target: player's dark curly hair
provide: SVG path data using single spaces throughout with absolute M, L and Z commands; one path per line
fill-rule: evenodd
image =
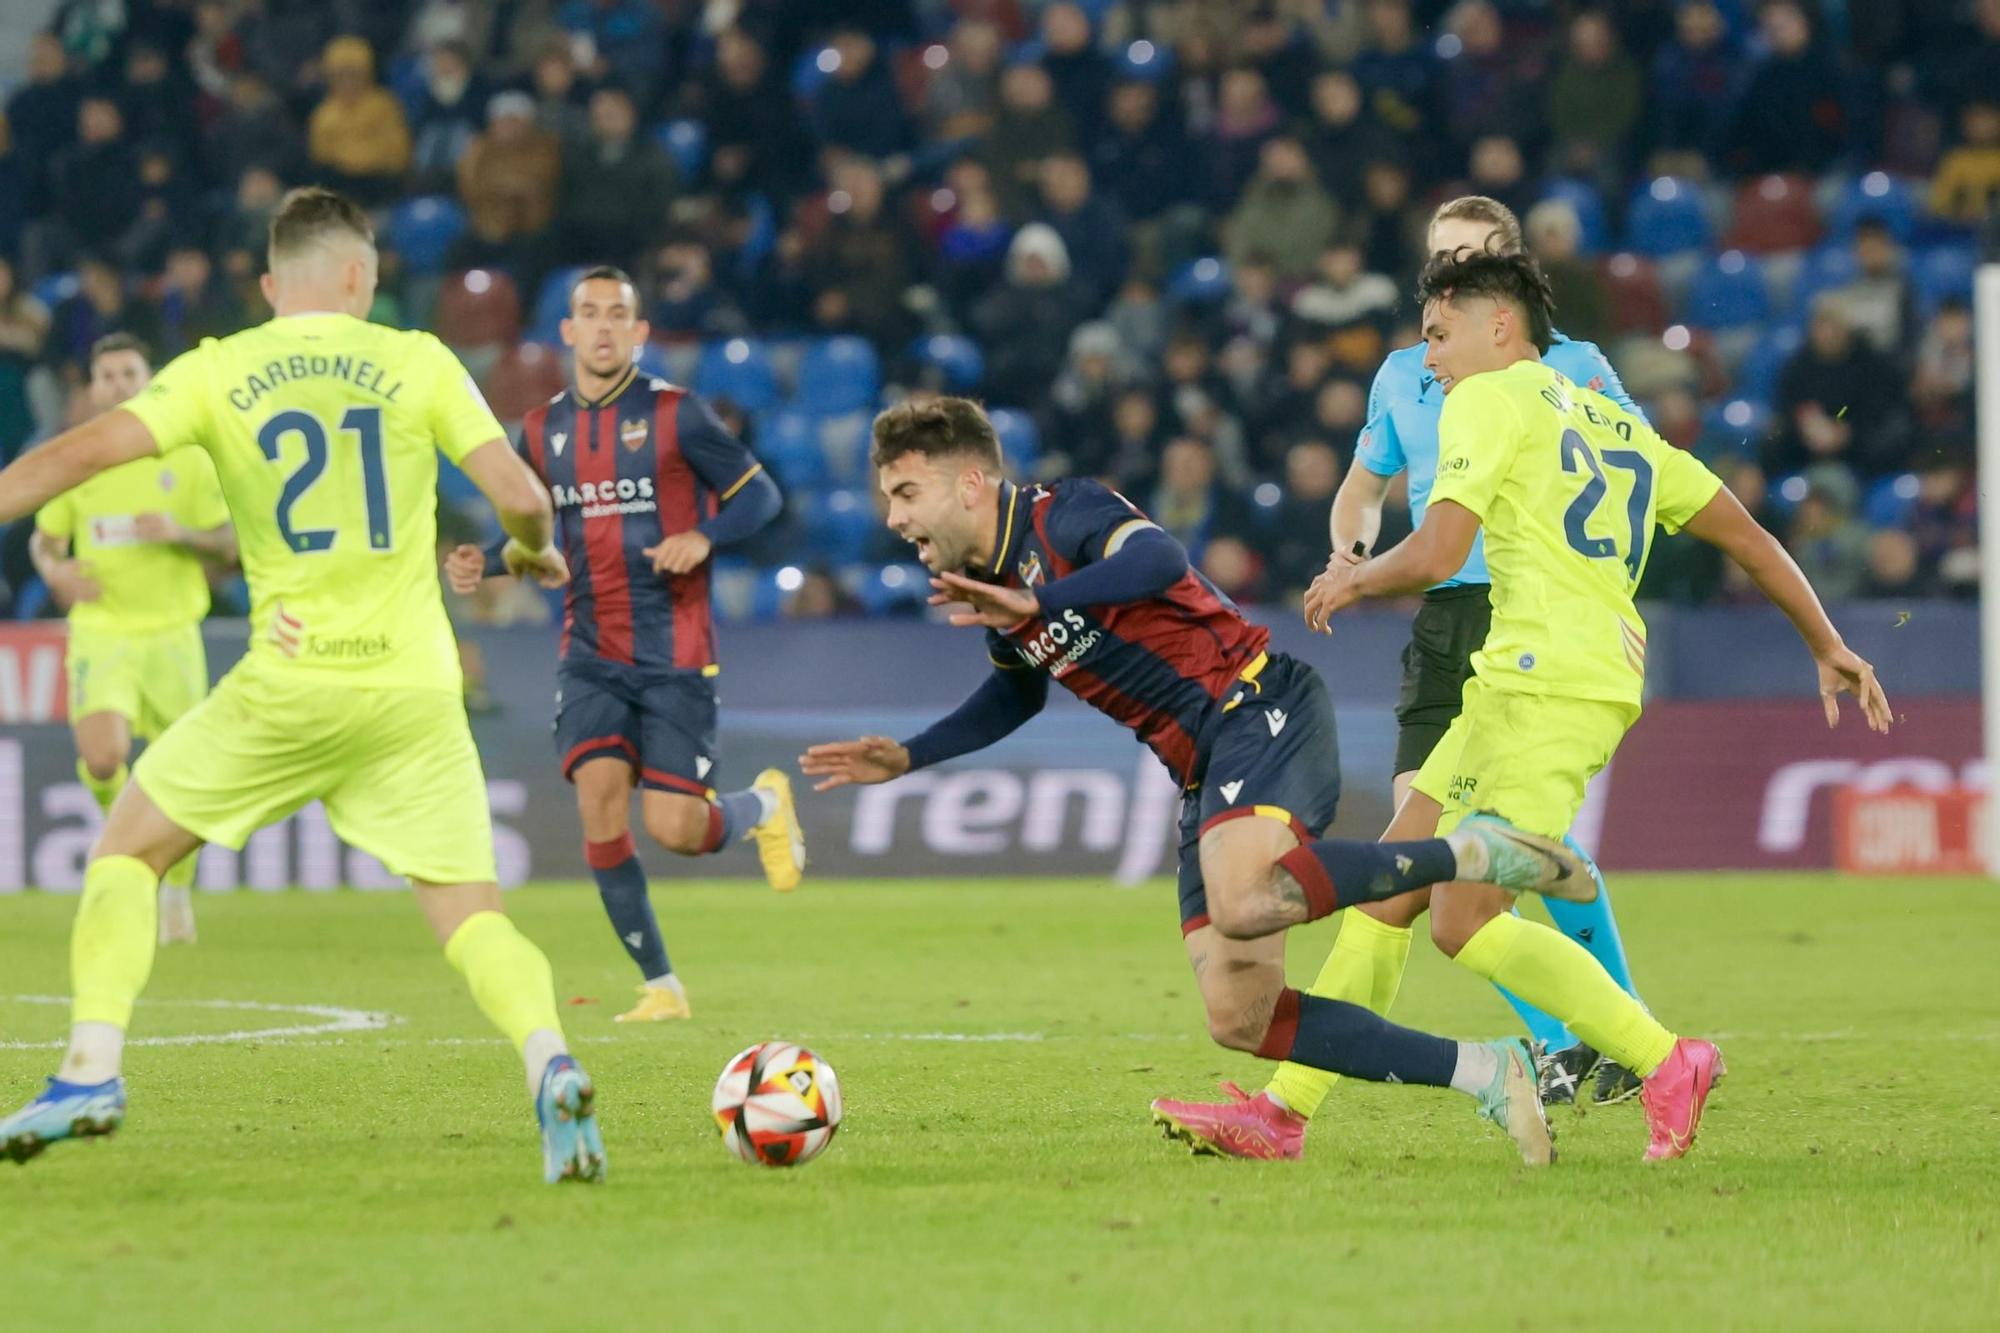
M 960 456 L 976 459 L 998 473 L 1002 465 L 1001 449 L 992 424 L 979 402 L 961 397 L 944 396 L 926 401 L 909 401 L 885 410 L 873 420 L 871 462 L 879 469 L 912 452 L 932 459 Z
M 1532 258 L 1523 253 L 1504 253 L 1492 246 L 1478 252 L 1465 247 L 1453 253 L 1438 252 L 1424 267 L 1418 280 L 1417 299 L 1421 307 L 1436 301 L 1455 302 L 1466 296 L 1482 296 L 1514 306 L 1524 314 L 1531 342 L 1544 353 L 1552 343 L 1555 302 L 1548 280 Z

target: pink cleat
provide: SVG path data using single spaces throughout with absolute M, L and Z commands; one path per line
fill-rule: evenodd
M 1220 1104 L 1157 1099 L 1150 1104 L 1155 1123 L 1161 1126 L 1168 1138 L 1181 1140 L 1197 1155 L 1216 1155 L 1258 1160 L 1294 1160 L 1302 1158 L 1307 1121 L 1277 1103 L 1265 1092 L 1250 1096 L 1231 1080 L 1220 1085 L 1230 1100 Z
M 1709 1040 L 1679 1038 L 1666 1061 L 1643 1080 L 1640 1093 L 1651 1135 L 1644 1160 L 1659 1161 L 1681 1157 L 1692 1148 L 1710 1090 L 1727 1072 L 1720 1050 Z

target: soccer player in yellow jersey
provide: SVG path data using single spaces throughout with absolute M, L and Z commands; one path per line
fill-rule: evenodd
M 31 511 L 112 466 L 202 448 L 214 460 L 234 522 L 252 595 L 252 640 L 243 661 L 141 756 L 93 851 L 72 938 L 73 1021 L 68 1051 L 45 1092 L 0 1124 L 0 1155 L 26 1161 L 55 1139 L 112 1132 L 124 1118 L 123 1035 L 152 963 L 156 891 L 161 873 L 207 840 L 240 848 L 251 832 L 319 798 L 336 832 L 413 882 L 422 910 L 481 1010 L 520 1050 L 541 1128 L 546 1180 L 601 1180 L 605 1169 L 591 1082 L 566 1051 L 548 959 L 501 912 L 484 778 L 463 707 L 461 672 L 435 569 L 437 449 L 459 465 L 492 502 L 509 537 L 508 566 L 554 586 L 568 574 L 553 546 L 550 497 L 515 453 L 463 367 L 432 335 L 367 325 L 378 260 L 367 216 L 349 199 L 322 189 L 289 193 L 272 217 L 264 291 L 277 316 L 265 325 L 193 349 L 164 368 L 142 395 L 0 470 L 0 523 Z
M 1871 728 L 1887 731 L 1891 710 L 1871 666 L 1847 648 L 1790 555 L 1692 455 L 1673 447 L 1634 415 L 1540 363 L 1551 336 L 1553 304 L 1545 278 L 1525 256 L 1464 250 L 1435 257 L 1420 281 L 1427 366 L 1445 393 L 1436 484 L 1418 532 L 1388 552 L 1358 565 L 1335 561 L 1306 595 L 1307 623 L 1323 631 L 1330 615 L 1362 598 L 1419 592 L 1459 568 L 1482 529 L 1492 585 L 1493 623 L 1464 691 L 1463 710 L 1421 769 L 1406 802 L 1423 802 L 1442 833 L 1473 812 L 1494 813 L 1524 831 L 1554 838 L 1568 832 L 1591 777 L 1605 765 L 1641 709 L 1646 629 L 1632 601 L 1656 526 L 1692 533 L 1727 553 L 1792 621 L 1814 657 L 1829 726 L 1838 721 L 1837 695 L 1856 694 Z M 1567 1023 L 1578 1036 L 1640 1076 L 1650 1133 L 1647 1160 L 1678 1157 L 1691 1146 L 1710 1087 L 1724 1066 L 1713 1043 L 1676 1037 L 1627 994 L 1582 947 L 1548 927 L 1509 913 L 1510 894 L 1456 882 L 1430 889 L 1432 938 L 1449 956 Z
M 234 535 L 214 467 L 201 450 L 185 450 L 171 463 L 162 457 L 144 458 L 111 469 L 52 501 L 39 511 L 29 547 L 35 566 L 70 619 L 66 657 L 69 713 L 78 756 L 77 775 L 106 813 L 127 778 L 127 760 L 134 735 L 150 740 L 199 701 L 209 687 L 200 623 L 211 606 L 207 564 L 231 565 L 236 557 Z M 137 395 L 152 377 L 143 345 L 129 334 L 115 333 L 98 340 L 91 352 L 89 393 L 99 410 L 110 410 Z M 191 893 L 196 860 L 191 854 L 165 872 L 158 915 L 160 944 L 195 941 Z

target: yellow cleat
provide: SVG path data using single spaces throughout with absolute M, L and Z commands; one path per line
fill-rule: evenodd
M 617 1016 L 614 1021 L 621 1023 L 632 1022 L 656 1022 L 691 1018 L 691 1009 L 684 995 L 668 987 L 657 987 L 643 984 L 637 988 L 641 998 L 637 1005 L 629 1011 Z
M 789 892 L 801 882 L 806 862 L 805 845 L 789 779 L 780 769 L 772 768 L 758 773 L 752 787 L 770 792 L 776 803 L 772 815 L 754 828 L 748 836 L 755 840 L 761 862 L 770 886 L 780 892 Z

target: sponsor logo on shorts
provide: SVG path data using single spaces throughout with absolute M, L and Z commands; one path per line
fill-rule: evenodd
M 367 661 L 386 657 L 393 649 L 393 641 L 385 631 L 338 637 L 330 637 L 307 633 L 305 640 L 305 654 L 312 658 L 351 661 Z

